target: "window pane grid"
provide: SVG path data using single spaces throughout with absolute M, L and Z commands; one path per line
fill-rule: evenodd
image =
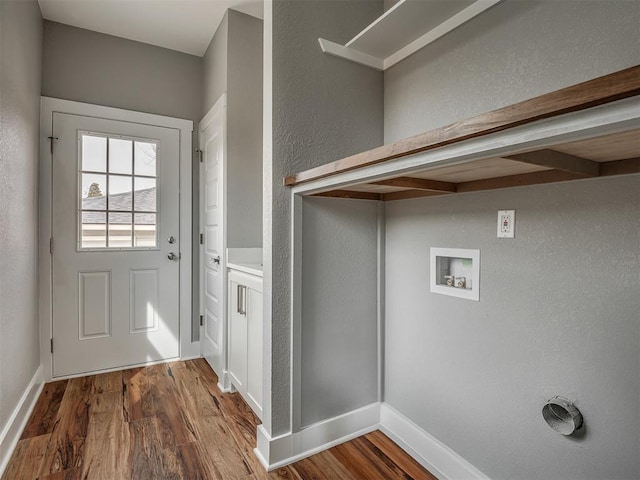
M 156 179 L 157 177 L 156 176 L 146 175 L 139 175 L 137 174 L 133 175 L 108 172 L 109 175 L 116 177 L 116 176 L 121 177 L 132 177 L 141 178 Z M 80 173 L 91 174 L 100 175 L 104 175 L 107 173 L 105 172 L 96 171 L 90 170 L 80 170 Z
M 78 171 L 82 186 L 80 198 L 79 218 L 81 226 L 79 230 L 79 245 L 81 249 L 96 248 L 121 249 L 157 247 L 157 173 L 156 162 L 157 144 L 153 141 L 141 141 L 123 137 L 83 132 L 81 136 L 82 152 Z M 100 183 L 104 183 L 105 190 L 103 193 Z
M 149 214 L 158 213 L 154 211 L 149 211 L 127 210 L 119 210 L 117 211 L 113 211 L 107 212 L 110 213 L 126 213 L 145 214 Z M 87 209 L 83 209 L 80 211 L 84 212 L 93 213 L 107 213 L 105 210 Z

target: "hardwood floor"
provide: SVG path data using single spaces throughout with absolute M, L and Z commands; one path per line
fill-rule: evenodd
M 435 478 L 379 431 L 374 432 L 267 474 L 253 453 L 258 420 L 237 393 L 221 393 L 217 386 L 217 378 L 203 358 L 53 382 L 46 385 L 1 480 L 174 480 L 185 479 L 256 480 L 279 479 L 306 480 L 357 480 L 402 479 L 431 480 Z

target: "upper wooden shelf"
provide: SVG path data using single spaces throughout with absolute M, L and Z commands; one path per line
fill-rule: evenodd
M 323 52 L 359 63 L 380 70 L 385 70 L 461 25 L 502 0 L 400 0 L 375 21 L 344 45 L 320 38 L 319 42 Z
M 550 93 L 469 119 L 288 176 L 283 180 L 286 186 L 295 186 L 323 179 L 324 187 L 311 193 L 317 195 L 380 200 L 389 200 L 563 181 L 584 178 L 634 173 L 640 171 L 640 147 L 639 106 L 635 103 L 630 107 L 636 120 L 622 131 L 597 133 L 574 141 L 561 141 L 538 149 L 527 147 L 512 149 L 508 155 L 493 156 L 487 155 L 449 165 L 424 163 L 413 168 L 410 175 L 390 172 L 374 181 L 366 180 L 350 182 L 348 187 L 337 189 L 331 187 L 330 177 L 380 164 L 385 164 L 473 139 L 491 138 L 510 129 L 531 124 L 538 121 L 578 112 L 640 95 L 640 66 L 636 66 Z

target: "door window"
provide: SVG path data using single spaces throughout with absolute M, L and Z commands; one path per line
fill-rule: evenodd
M 157 166 L 158 140 L 132 138 L 92 132 L 79 132 L 78 193 L 78 250 L 109 249 L 141 249 L 158 248 L 157 231 L 158 206 L 157 197 L 158 170 Z

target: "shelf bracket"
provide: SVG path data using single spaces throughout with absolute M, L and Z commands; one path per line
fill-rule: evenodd
M 397 177 L 391 179 L 372 182 L 370 183 L 374 185 L 387 186 L 406 188 L 429 191 L 455 193 L 456 191 L 456 183 L 438 181 L 420 178 L 404 177 Z
M 546 149 L 536 151 L 506 156 L 502 158 L 529 164 L 541 166 L 556 170 L 559 170 L 585 177 L 597 177 L 600 173 L 600 165 L 598 162 L 571 155 L 550 149 Z
M 379 58 L 342 45 L 336 43 L 325 39 L 319 38 L 318 40 L 323 53 L 334 56 L 346 59 L 381 71 L 384 70 L 384 60 Z

